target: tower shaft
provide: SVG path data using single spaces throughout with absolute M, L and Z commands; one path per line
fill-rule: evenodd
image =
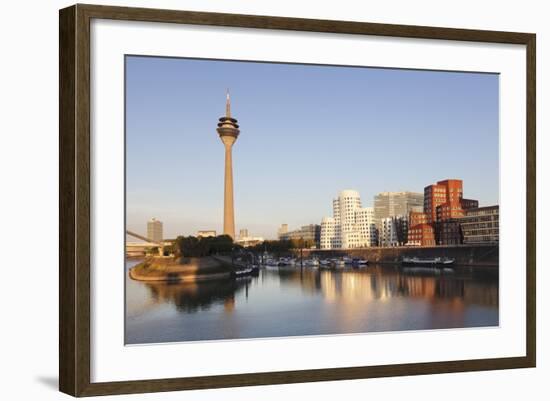
M 225 151 L 225 166 L 224 189 L 224 218 L 223 233 L 232 237 L 230 238 L 235 238 L 235 227 L 234 208 L 233 185 L 232 153 L 232 143 L 224 141 Z

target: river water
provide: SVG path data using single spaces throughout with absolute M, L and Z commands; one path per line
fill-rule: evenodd
M 189 284 L 145 283 L 132 280 L 126 274 L 126 319 L 125 342 L 131 344 L 312 335 L 320 335 L 390 331 L 498 326 L 499 322 L 498 268 L 455 268 L 451 271 L 442 272 L 430 269 L 404 268 L 400 266 L 370 265 L 359 269 L 345 268 L 334 271 L 305 268 L 261 269 L 258 277 Z M 140 261 L 128 260 L 126 270 Z

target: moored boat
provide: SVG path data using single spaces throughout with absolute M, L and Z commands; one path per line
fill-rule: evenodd
M 231 276 L 236 278 L 239 277 L 254 275 L 258 275 L 259 273 L 259 267 L 255 265 L 252 265 L 245 268 L 241 268 L 238 270 L 234 270 L 231 274 Z
M 274 259 L 270 258 L 265 261 L 265 266 L 272 267 L 276 267 L 278 265 L 278 261 L 277 261 Z
M 358 267 L 365 266 L 368 264 L 368 260 L 367 260 L 363 258 L 354 258 L 351 263 L 353 267 Z
M 338 268 L 342 268 L 345 267 L 345 261 L 342 259 L 333 259 L 332 262 L 333 266 Z
M 441 257 L 426 258 L 410 257 L 403 257 L 402 261 L 402 265 L 407 266 L 448 266 L 454 264 L 455 259 L 451 258 Z
M 329 261 L 331 260 L 323 259 L 319 262 L 321 267 L 329 267 L 331 262 Z
M 307 266 L 314 267 L 318 267 L 319 265 L 319 261 L 317 259 L 313 258 L 311 259 L 305 259 L 303 262 L 304 265 Z

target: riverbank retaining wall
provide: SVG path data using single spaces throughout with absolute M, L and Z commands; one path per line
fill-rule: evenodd
M 303 253 L 304 257 L 315 255 L 321 258 L 340 257 L 338 256 L 362 257 L 373 263 L 400 263 L 403 257 L 416 257 L 420 258 L 443 257 L 454 258 L 457 265 L 472 266 L 498 266 L 499 262 L 499 245 L 470 245 L 448 246 L 426 247 L 376 247 L 356 249 L 340 250 L 325 250 L 303 249 Z M 300 251 L 295 251 L 296 256 L 299 256 Z

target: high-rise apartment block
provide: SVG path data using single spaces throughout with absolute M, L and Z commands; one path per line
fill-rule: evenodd
M 374 197 L 374 207 L 375 217 L 378 227 L 381 228 L 381 220 L 385 218 L 399 216 L 408 216 L 411 211 L 423 211 L 424 195 L 421 193 L 405 191 L 400 192 L 381 192 Z
M 155 242 L 159 242 L 163 241 L 163 226 L 162 222 L 154 218 L 153 218 L 147 222 L 147 238 Z
M 288 231 L 288 224 L 281 224 L 281 225 L 277 231 L 278 239 L 280 240 L 284 238 L 282 238 Z

